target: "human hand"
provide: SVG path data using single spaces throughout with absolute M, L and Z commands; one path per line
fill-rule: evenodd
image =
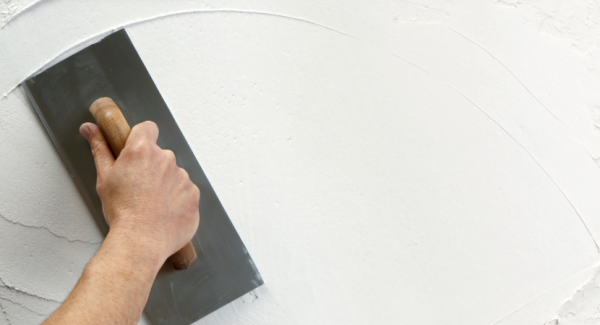
M 159 253 L 161 263 L 187 243 L 193 236 L 199 224 L 199 215 L 198 204 L 200 196 L 199 190 L 190 180 L 186 171 L 178 167 L 173 152 L 169 150 L 163 150 L 156 144 L 159 130 L 154 122 L 143 122 L 133 127 L 122 152 L 116 160 L 99 127 L 91 123 L 84 123 L 80 129 L 81 134 L 90 142 L 97 170 L 97 190 L 102 202 L 103 211 L 111 233 L 120 233 L 132 238 Z

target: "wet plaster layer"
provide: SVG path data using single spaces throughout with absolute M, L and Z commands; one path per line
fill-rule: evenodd
M 7 23 L 0 33 L 0 93 L 7 95 L 0 100 L 0 153 L 1 159 L 0 208 L 0 324 L 37 324 L 64 299 L 101 241 L 97 228 L 20 88 L 13 87 L 26 76 L 87 40 L 124 25 L 265 279 L 267 284 L 202 320 L 197 324 L 395 324 L 402 322 L 425 324 L 541 324 L 565 314 L 559 306 L 597 272 L 600 231 L 600 170 L 594 160 L 600 156 L 596 73 L 597 53 L 594 46 L 583 47 L 577 41 L 598 31 L 591 23 L 587 29 L 569 17 L 598 9 L 584 1 L 575 1 L 569 8 L 555 1 L 516 2 L 384 1 L 344 3 L 337 1 L 302 2 L 190 2 L 176 4 L 127 2 L 117 11 L 113 5 L 58 1 L 42 1 Z M 573 27 L 559 35 L 539 26 L 549 22 Z M 543 19 L 539 12 L 552 13 L 553 20 Z

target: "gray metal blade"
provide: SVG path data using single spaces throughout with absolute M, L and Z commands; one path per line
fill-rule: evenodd
M 131 126 L 146 120 L 157 122 L 160 132 L 158 144 L 163 148 L 172 150 L 176 155 L 178 165 L 188 172 L 191 179 L 201 190 L 200 214 L 202 223 L 192 241 L 198 254 L 198 260 L 189 270 L 176 271 L 167 263 L 160 271 L 155 281 L 145 310 L 153 324 L 190 324 L 228 303 L 263 284 L 262 278 L 218 198 L 125 31 L 120 30 L 29 79 L 22 84 L 69 171 L 102 231 L 106 234 L 108 230 L 102 211 L 100 200 L 95 190 L 96 170 L 88 143 L 77 131 L 82 123 L 95 121 L 87 109 L 93 100 L 106 96 L 113 98 L 122 110 Z

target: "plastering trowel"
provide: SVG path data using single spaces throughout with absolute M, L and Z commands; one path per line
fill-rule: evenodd
M 147 120 L 154 121 L 159 127 L 159 146 L 173 151 L 177 159 L 177 164 L 188 172 L 191 180 L 198 186 L 201 192 L 200 208 L 201 224 L 191 243 L 197 254 L 197 261 L 186 270 L 176 270 L 187 266 L 177 267 L 177 260 L 172 258 L 161 269 L 153 285 L 145 310 L 153 324 L 190 324 L 263 284 L 263 280 L 198 162 L 125 31 L 119 30 L 42 72 L 27 79 L 22 84 L 47 131 L 102 231 L 107 234 L 109 228 L 103 216 L 100 200 L 96 192 L 96 168 L 87 142 L 78 132 L 81 123 L 96 121 L 88 108 L 94 101 L 103 97 L 112 98 L 123 114 L 125 125 L 133 125 Z

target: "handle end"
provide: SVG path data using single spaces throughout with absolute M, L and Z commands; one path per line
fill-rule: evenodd
M 176 270 L 184 270 L 189 268 L 195 263 L 197 259 L 197 255 L 195 250 L 191 241 L 190 241 L 168 259 Z
M 93 116 L 97 116 L 98 112 L 103 108 L 112 107 L 118 107 L 117 105 L 111 98 L 107 97 L 103 97 L 95 100 L 91 105 L 89 109 Z

